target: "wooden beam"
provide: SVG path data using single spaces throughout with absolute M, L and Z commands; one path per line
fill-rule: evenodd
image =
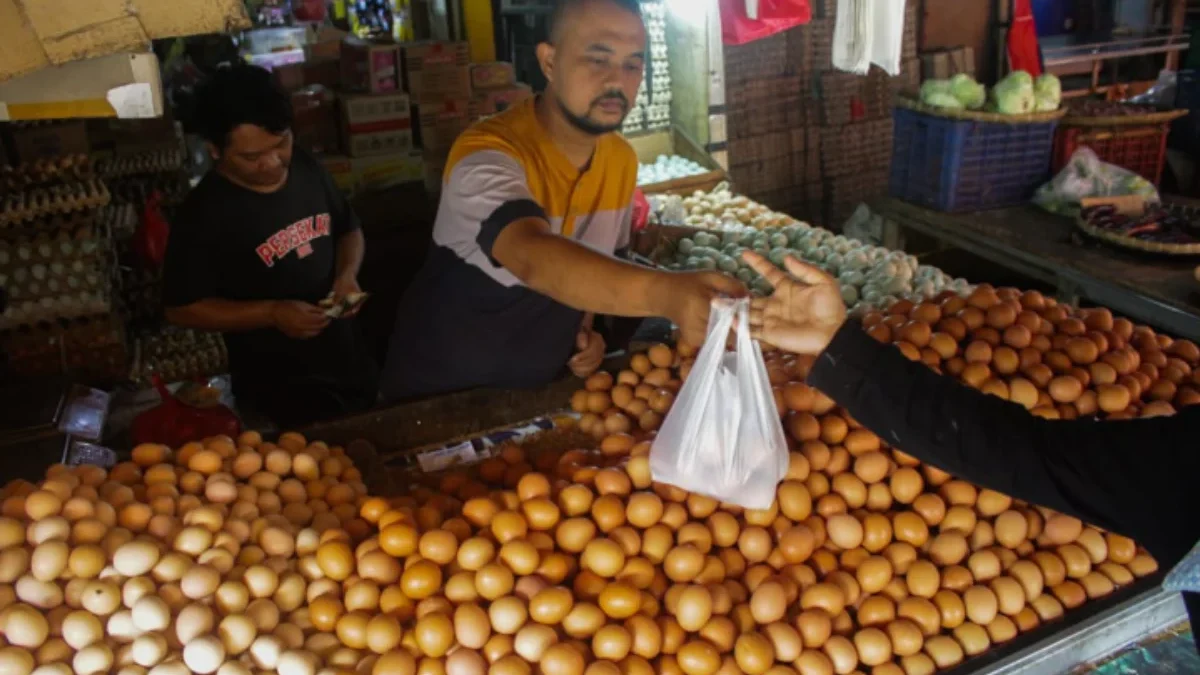
M 1170 0 L 1170 11 L 1169 23 L 1172 36 L 1177 36 L 1182 34 L 1186 24 L 1187 4 L 1187 0 Z M 1166 54 L 1165 69 L 1170 71 L 1174 71 L 1178 69 L 1179 61 L 1179 52 L 1174 51 Z

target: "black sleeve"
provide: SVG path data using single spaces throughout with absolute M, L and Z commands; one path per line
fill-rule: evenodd
M 1183 536 L 1194 530 L 1195 477 L 1200 466 L 1200 454 L 1193 452 L 1196 434 L 1200 429 L 1200 408 L 1186 409 L 1175 416 L 1124 421 L 1050 421 L 1032 415 L 1019 405 L 976 391 L 903 356 L 896 348 L 876 342 L 858 326 L 847 323 L 813 366 L 808 382 L 834 399 L 862 424 L 876 432 L 884 442 L 959 477 L 1025 501 L 1045 506 L 1135 539 L 1174 528 Z
M 180 213 L 171 224 L 163 270 L 163 304 L 167 307 L 182 307 L 217 296 L 216 279 L 212 262 L 218 254 L 212 248 L 201 225 L 205 220 L 192 210 L 195 206 L 185 202 L 180 209 Z

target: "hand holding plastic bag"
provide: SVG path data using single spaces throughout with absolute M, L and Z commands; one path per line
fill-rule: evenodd
M 767 509 L 774 500 L 778 483 L 785 476 L 788 465 L 788 449 L 759 345 L 749 337 L 749 299 L 721 299 L 713 301 L 706 338 L 689 376 L 649 451 L 652 479 L 746 508 Z M 736 351 L 726 351 L 726 340 L 736 321 Z

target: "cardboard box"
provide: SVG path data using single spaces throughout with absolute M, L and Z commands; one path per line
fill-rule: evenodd
M 15 126 L 11 131 L 11 139 L 16 161 L 23 163 L 31 162 L 44 158 L 53 158 L 67 154 L 87 154 L 90 149 L 86 124 L 82 119 L 74 121 L 41 125 Z
M 291 92 L 305 87 L 318 85 L 333 90 L 339 88 L 341 77 L 341 65 L 339 61 L 333 60 L 318 61 L 284 65 L 273 70 L 272 75 L 281 88 L 285 91 Z
M 348 91 L 380 94 L 398 92 L 402 90 L 400 50 L 396 44 L 367 42 L 357 38 L 348 38 L 342 43 L 341 62 L 341 77 L 342 87 Z
M 341 56 L 342 41 L 349 36 L 347 32 L 328 25 L 323 25 L 310 32 L 311 37 L 309 43 L 304 46 L 306 61 L 338 60 Z
M 410 150 L 405 152 L 370 157 L 356 158 L 352 159 L 353 173 L 355 180 L 355 191 L 359 192 L 384 189 L 403 183 L 424 180 L 424 162 L 420 150 Z
M 489 90 L 476 93 L 472 100 L 470 113 L 472 120 L 490 116 L 504 111 L 516 104 L 533 96 L 532 88 L 528 85 L 518 84 L 506 88 Z
M 427 41 L 405 44 L 401 47 L 404 78 L 404 86 L 415 102 L 419 104 L 471 98 L 471 76 L 468 45 L 464 42 L 449 42 Z
M 516 84 L 516 78 L 514 64 L 506 62 L 476 63 L 470 66 L 471 86 L 476 91 L 485 89 L 506 88 Z
M 470 100 L 448 100 L 440 103 L 421 103 L 417 106 L 418 114 L 420 143 L 427 159 L 447 156 L 454 142 L 462 132 L 468 128 L 473 121 L 470 115 Z
M 413 135 L 410 99 L 404 94 L 385 95 L 342 95 L 341 100 L 343 150 L 349 155 L 356 157 L 370 155 L 389 154 L 413 149 Z
M 159 62 L 153 53 L 131 54 L 122 53 L 51 67 L 17 78 L 0 82 L 0 120 L 35 120 L 89 117 L 114 117 L 132 119 L 162 116 L 164 110 Z
M 425 176 L 425 167 L 420 150 L 409 151 L 369 157 L 354 158 L 342 155 L 324 156 L 321 161 L 339 189 L 347 193 L 352 193 L 383 189 L 407 182 L 422 181 Z
M 251 23 L 242 0 L 0 0 L 0 81 L 26 74 L 49 66 L 124 52 L 145 50 L 154 39 L 200 34 L 232 32 L 249 28 Z
M 294 92 L 291 96 L 293 111 L 293 132 L 296 143 L 303 148 L 318 154 L 336 152 L 339 146 L 339 130 L 336 106 L 336 97 L 331 90 L 318 85 Z
M 974 49 L 970 47 L 959 47 L 926 53 L 921 56 L 922 66 L 922 78 L 927 79 L 946 79 L 960 73 L 964 73 L 974 76 L 975 72 L 975 60 Z

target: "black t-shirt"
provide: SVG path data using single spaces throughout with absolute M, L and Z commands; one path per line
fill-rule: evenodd
M 211 170 L 188 195 L 171 227 L 164 273 L 164 305 L 177 307 L 212 298 L 241 301 L 294 300 L 317 303 L 330 293 L 336 274 L 336 242 L 341 236 L 359 229 L 357 218 L 328 175 L 312 156 L 298 149 L 294 153 L 286 184 L 274 193 L 262 194 L 239 186 Z M 319 336 L 305 340 L 292 339 L 273 328 L 225 334 L 235 391 L 241 396 L 258 399 L 295 395 L 287 390 L 301 385 L 356 398 L 367 397 L 374 401 L 376 369 L 352 320 L 334 320 Z

